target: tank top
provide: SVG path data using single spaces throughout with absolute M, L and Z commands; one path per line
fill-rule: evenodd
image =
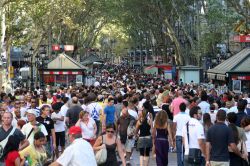
M 140 137 L 149 136 L 151 135 L 150 130 L 151 127 L 150 126 L 147 121 L 147 117 L 142 123 L 139 128 L 140 130 L 140 136 L 139 134 Z
M 156 134 L 156 138 L 162 138 L 167 139 L 168 137 L 168 133 L 166 129 L 161 129 L 157 128 L 156 130 L 157 136 Z
M 107 158 L 106 163 L 107 165 L 110 161 L 112 163 L 117 162 L 116 152 L 116 148 L 117 144 L 116 146 L 116 140 L 114 144 L 109 145 L 105 142 L 106 147 L 107 151 Z M 105 135 L 102 137 L 106 137 L 106 135 Z

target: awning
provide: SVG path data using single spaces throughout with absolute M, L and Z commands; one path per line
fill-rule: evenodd
M 215 79 L 216 75 L 215 73 L 207 73 L 208 78 L 211 79 Z
M 225 81 L 226 76 L 222 74 L 217 74 L 217 80 Z
M 209 79 L 211 79 L 216 80 L 214 79 L 218 80 L 225 81 L 226 77 L 226 75 L 222 74 L 220 74 L 216 73 L 218 74 L 214 73 L 209 73 L 208 71 L 207 75 Z
M 81 75 L 84 73 L 80 72 L 76 71 L 77 72 L 67 71 L 44 71 L 43 74 L 46 75 Z

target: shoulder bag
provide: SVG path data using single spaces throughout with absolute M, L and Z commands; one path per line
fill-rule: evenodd
M 249 161 L 242 158 L 241 161 L 241 165 L 244 166 L 249 166 Z M 241 151 L 240 149 L 241 154 L 244 154 L 244 150 L 243 143 L 245 142 L 241 141 Z
M 5 139 L 0 142 L 0 157 L 1 159 L 3 155 L 3 151 L 8 141 L 9 136 L 13 135 L 16 129 L 14 126 L 11 131 L 5 138 Z
M 107 159 L 107 150 L 105 145 L 105 148 L 103 148 L 98 151 L 97 152 L 95 156 L 97 164 L 98 165 L 105 163 Z M 105 136 L 106 135 L 102 136 L 102 144 L 105 144 L 106 140 L 105 142 Z
M 202 154 L 200 149 L 194 148 L 189 148 L 188 161 L 189 164 L 194 164 L 198 165 L 202 163 Z M 190 141 L 189 136 L 189 121 L 186 125 L 187 131 L 188 145 Z

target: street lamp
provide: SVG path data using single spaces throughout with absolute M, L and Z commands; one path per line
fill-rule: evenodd
M 31 85 L 30 86 L 32 92 L 34 89 L 34 85 L 33 72 L 33 55 L 34 49 L 31 47 L 29 51 L 30 62 L 32 63 L 30 63 L 31 67 Z

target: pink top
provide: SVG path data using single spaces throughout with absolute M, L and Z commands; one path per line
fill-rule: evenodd
M 174 116 L 180 112 L 180 107 L 179 109 L 180 104 L 184 102 L 185 103 L 187 104 L 187 101 L 181 97 L 177 97 L 179 98 L 176 98 L 172 101 L 171 106 L 172 108 L 173 106 L 173 114 Z

